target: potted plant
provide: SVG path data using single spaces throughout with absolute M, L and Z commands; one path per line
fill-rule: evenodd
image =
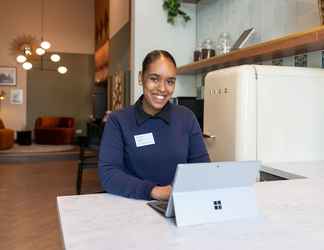
M 181 5 L 181 1 L 179 0 L 165 0 L 163 3 L 163 9 L 167 11 L 168 16 L 167 18 L 167 22 L 173 25 L 175 24 L 175 20 L 177 16 L 181 16 L 184 20 L 186 22 L 187 22 L 192 19 L 187 15 L 184 11 L 180 9 Z

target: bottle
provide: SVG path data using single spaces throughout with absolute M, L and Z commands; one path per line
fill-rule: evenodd
M 219 37 L 217 43 L 216 50 L 217 48 L 217 55 L 221 55 L 230 52 L 231 46 L 232 41 L 231 40 L 230 34 L 226 32 L 222 32 Z
M 215 56 L 215 49 L 213 47 L 213 41 L 209 39 L 206 39 L 203 44 L 202 49 L 202 59 L 207 59 L 211 57 Z
M 198 61 L 202 59 L 202 53 L 201 49 L 202 51 L 201 47 L 203 46 L 200 45 L 196 47 L 194 51 L 193 58 L 194 62 Z

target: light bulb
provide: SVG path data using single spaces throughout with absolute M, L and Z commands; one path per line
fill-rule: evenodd
M 46 50 L 50 48 L 51 46 L 51 44 L 47 41 L 42 41 L 40 45 L 42 48 Z
M 19 63 L 23 63 L 28 59 L 23 55 L 19 55 L 16 57 L 16 61 Z
M 44 50 L 46 49 L 44 49 L 40 47 L 36 49 L 36 54 L 40 56 L 44 55 L 46 51 Z
M 57 54 L 52 54 L 50 58 L 51 60 L 51 61 L 55 62 L 59 62 L 60 60 L 60 56 Z
M 29 47 L 25 47 L 24 50 L 24 54 L 28 56 L 32 55 L 32 49 Z
M 60 74 L 64 74 L 69 70 L 64 66 L 59 66 L 61 67 L 57 67 L 59 68 L 57 69 Z
M 30 70 L 31 69 L 33 65 L 29 62 L 28 61 L 24 63 L 23 63 L 22 67 L 26 70 Z

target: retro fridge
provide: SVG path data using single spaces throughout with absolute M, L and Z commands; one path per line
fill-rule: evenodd
M 264 162 L 273 162 L 308 161 L 324 160 L 324 69 L 276 66 L 244 65 L 214 71 L 207 74 L 205 79 L 204 100 L 204 134 L 208 137 L 205 141 L 212 161 L 240 160 L 260 160 Z

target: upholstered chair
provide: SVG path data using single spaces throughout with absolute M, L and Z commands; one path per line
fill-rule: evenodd
M 13 147 L 14 143 L 14 130 L 6 128 L 5 127 L 3 122 L 0 117 L 0 150 L 8 149 L 12 147 Z
M 75 122 L 74 118 L 70 117 L 38 117 L 35 123 L 34 134 L 34 139 L 35 143 L 39 144 L 58 145 L 71 144 L 74 142 L 75 128 Z

